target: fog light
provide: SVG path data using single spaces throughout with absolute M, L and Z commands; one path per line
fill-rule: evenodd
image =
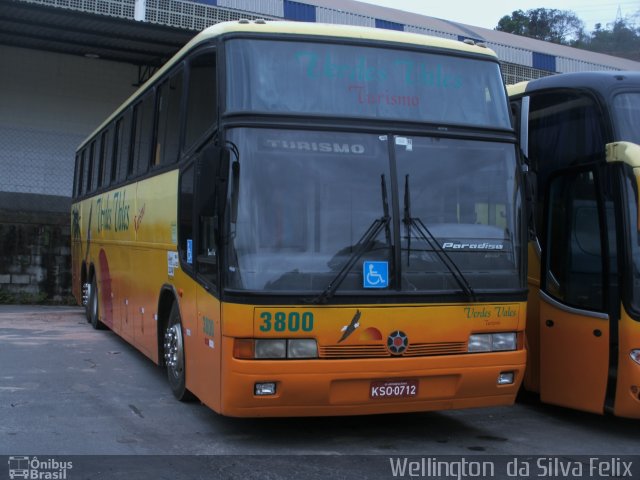
M 256 396 L 275 395 L 276 391 L 276 383 L 272 382 L 268 383 L 256 383 L 254 387 L 254 392 Z
M 499 375 L 497 383 L 499 384 L 497 385 L 504 385 L 513 384 L 514 382 L 514 372 L 501 372 Z

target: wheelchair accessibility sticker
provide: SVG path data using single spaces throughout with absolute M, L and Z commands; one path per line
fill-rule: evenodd
M 388 262 L 384 261 L 365 261 L 363 264 L 363 288 L 387 288 L 389 283 L 389 275 Z

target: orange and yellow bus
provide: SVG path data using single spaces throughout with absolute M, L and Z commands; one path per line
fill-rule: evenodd
M 78 147 L 72 208 L 74 295 L 86 303 L 87 317 L 94 327 L 107 326 L 166 370 L 170 388 L 179 400 L 194 395 L 218 413 L 233 416 L 276 416 L 343 415 L 417 411 L 513 404 L 525 367 L 526 251 L 518 148 L 496 54 L 481 46 L 390 30 L 286 22 L 242 21 L 214 25 L 196 36 Z
M 529 244 L 529 296 L 527 326 L 528 365 L 524 384 L 526 389 L 539 393 L 541 401 L 596 413 L 610 412 L 618 416 L 640 418 L 640 214 L 639 203 L 640 159 L 640 72 L 594 72 L 557 75 L 508 87 L 514 111 L 519 112 L 522 143 L 531 176 L 531 240 Z

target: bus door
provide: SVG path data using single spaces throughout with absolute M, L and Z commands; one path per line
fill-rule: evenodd
M 194 268 L 192 272 L 198 283 L 196 289 L 197 317 L 193 334 L 196 346 L 192 348 L 188 370 L 191 374 L 191 387 L 200 400 L 214 410 L 220 411 L 220 401 L 222 334 L 221 302 L 219 298 L 219 279 L 220 259 L 218 243 L 226 193 L 226 178 L 229 166 L 229 157 L 226 151 L 209 144 L 193 156 L 195 171 L 195 184 L 192 208 L 193 220 L 191 261 Z
M 611 296 L 617 296 L 615 281 L 609 282 L 615 272 L 615 240 L 602 232 L 608 232 L 607 223 L 613 225 L 612 208 L 606 208 L 611 203 L 604 201 L 598 173 L 595 169 L 582 168 L 564 171 L 550 181 L 546 197 L 544 221 L 546 230 L 542 264 L 539 320 L 540 338 L 540 398 L 544 402 L 597 413 L 603 413 L 607 396 L 610 367 L 610 313 L 606 306 L 616 301 Z

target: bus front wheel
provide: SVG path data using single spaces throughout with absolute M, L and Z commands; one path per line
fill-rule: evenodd
M 175 397 L 181 401 L 186 401 L 191 399 L 192 395 L 186 388 L 184 341 L 180 315 L 177 303 L 174 302 L 170 314 L 167 327 L 164 336 L 164 356 L 167 372 L 168 383 Z

